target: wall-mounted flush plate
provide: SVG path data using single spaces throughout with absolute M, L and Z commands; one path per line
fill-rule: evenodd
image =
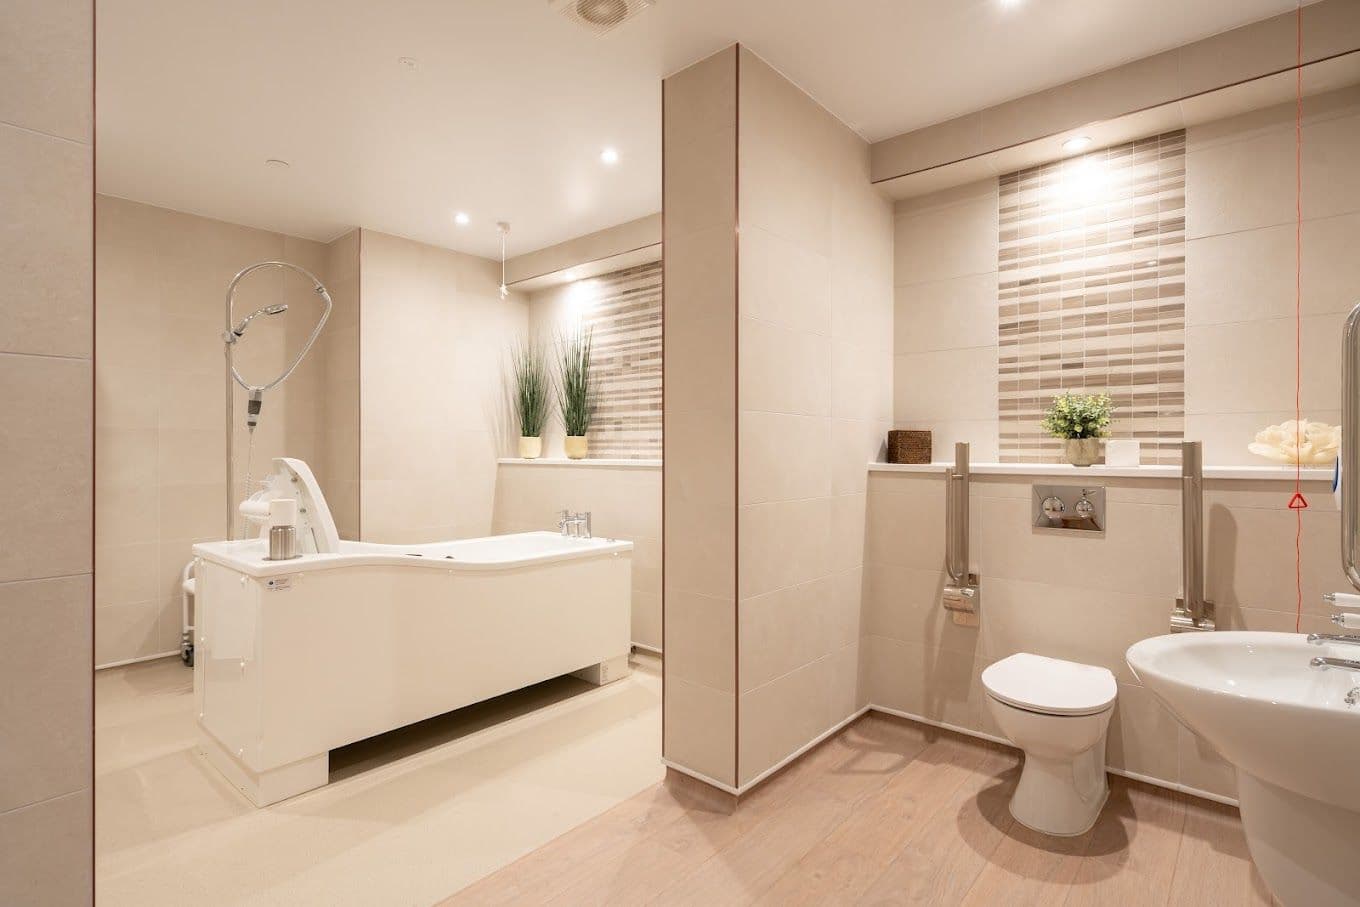
M 1036 484 L 1032 486 L 1032 524 L 1035 531 L 1086 536 L 1104 534 L 1106 523 L 1105 488 L 1101 486 L 1060 486 Z

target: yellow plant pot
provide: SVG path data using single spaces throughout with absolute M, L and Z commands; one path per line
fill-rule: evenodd
M 564 449 L 567 457 L 571 459 L 582 459 L 586 458 L 588 450 L 587 438 L 583 436 L 567 436 L 564 440 Z
M 540 457 L 542 452 L 542 441 L 541 437 L 520 436 L 519 441 L 519 454 L 521 459 L 536 459 Z

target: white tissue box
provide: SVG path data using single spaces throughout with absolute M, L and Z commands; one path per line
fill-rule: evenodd
M 1140 465 L 1141 455 L 1141 442 L 1134 440 L 1110 440 L 1106 442 L 1105 455 L 1105 465 L 1112 467 L 1136 467 Z

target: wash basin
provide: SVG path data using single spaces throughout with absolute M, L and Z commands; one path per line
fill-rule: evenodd
M 1243 825 L 1253 857 L 1266 881 L 1285 905 L 1360 905 L 1360 758 L 1360 704 L 1347 704 L 1347 694 L 1360 685 L 1360 671 L 1314 668 L 1309 662 L 1317 656 L 1360 659 L 1360 646 L 1331 643 L 1312 646 L 1302 634 L 1230 631 L 1168 635 L 1144 640 L 1127 649 L 1126 661 L 1142 683 L 1184 724 L 1205 739 L 1236 767 Z

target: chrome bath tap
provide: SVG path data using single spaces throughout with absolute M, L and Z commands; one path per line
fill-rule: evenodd
M 592 517 L 591 512 L 574 513 L 564 508 L 560 513 L 558 527 L 564 537 L 592 539 Z

